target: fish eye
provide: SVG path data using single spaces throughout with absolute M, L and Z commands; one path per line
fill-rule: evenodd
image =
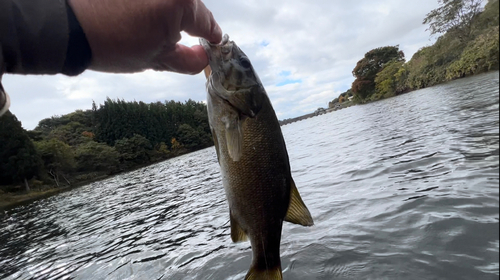
M 240 65 L 247 69 L 248 68 L 252 67 L 251 66 L 251 64 L 249 60 L 245 57 L 240 57 L 239 60 Z

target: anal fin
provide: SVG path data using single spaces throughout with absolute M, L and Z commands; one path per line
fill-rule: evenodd
M 230 214 L 230 219 L 231 233 L 231 237 L 232 241 L 236 243 L 237 242 L 247 241 L 248 239 L 247 235 L 246 234 L 241 227 L 235 218 L 233 217 L 231 211 Z
M 297 189 L 293 179 L 291 179 L 290 201 L 289 206 L 287 213 L 285 217 L 285 221 L 305 226 L 312 226 L 314 223 L 310 213 L 303 201 Z

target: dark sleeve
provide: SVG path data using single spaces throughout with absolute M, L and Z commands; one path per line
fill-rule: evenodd
M 53 74 L 62 73 L 68 75 L 78 75 L 88 67 L 91 57 L 91 52 L 86 38 L 73 12 L 65 0 L 0 0 L 0 73 L 35 74 Z

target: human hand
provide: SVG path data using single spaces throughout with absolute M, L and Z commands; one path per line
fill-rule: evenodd
M 208 64 L 208 58 L 203 48 L 198 45 L 191 47 L 179 44 L 181 37 L 180 32 L 184 31 L 190 35 L 204 38 L 214 43 L 220 42 L 222 38 L 222 32 L 212 14 L 200 0 L 68 0 L 85 33 L 92 52 L 92 60 L 89 69 L 106 72 L 125 73 L 137 72 L 149 69 L 161 71 L 170 71 L 188 74 L 195 74 L 201 72 Z

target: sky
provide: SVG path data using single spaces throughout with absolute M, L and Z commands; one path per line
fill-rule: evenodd
M 350 88 L 353 81 L 352 70 L 365 53 L 378 47 L 399 45 L 408 61 L 422 47 L 432 45 L 435 40 L 422 22 L 426 14 L 439 6 L 437 0 L 349 0 L 247 0 L 243 1 L 229 0 L 204 0 L 205 5 L 211 10 L 222 29 L 247 55 L 265 87 L 279 119 L 295 117 L 313 112 L 320 107 L 327 108 L 329 102 Z M 5 74 L 2 80 L 5 89 L 11 97 L 11 112 L 17 116 L 25 129 L 34 129 L 40 120 L 54 116 L 67 114 L 79 109 L 83 110 L 90 109 L 93 101 L 102 105 L 106 98 L 148 102 L 172 100 L 184 102 L 189 99 L 202 102 L 206 100 L 204 73 L 192 76 L 168 72 L 149 71 L 132 74 L 114 74 L 86 71 L 78 76 L 51 75 L 29 76 Z M 190 46 L 198 44 L 198 39 L 184 33 L 180 43 Z

